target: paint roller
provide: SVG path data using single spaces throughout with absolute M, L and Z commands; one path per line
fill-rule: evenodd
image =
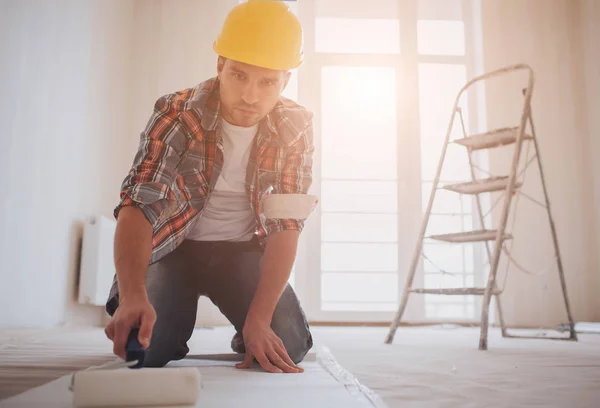
M 191 367 L 143 367 L 145 356 L 145 350 L 138 341 L 139 328 L 130 331 L 126 345 L 126 362 L 112 362 L 77 372 L 72 377 L 70 389 L 73 393 L 73 406 L 79 408 L 118 407 L 171 406 L 195 406 L 198 399 L 201 386 L 200 380 L 201 376 L 197 368 Z

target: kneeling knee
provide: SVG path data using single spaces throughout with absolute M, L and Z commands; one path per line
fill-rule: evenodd
M 289 342 L 285 344 L 288 354 L 290 358 L 294 363 L 294 364 L 298 364 L 303 361 L 305 357 L 313 345 L 312 337 L 310 333 L 308 333 L 307 336 L 308 337 L 295 339 L 295 341 Z
M 187 354 L 189 350 L 186 346 L 168 344 L 166 345 L 156 344 L 150 346 L 146 351 L 143 366 L 146 367 L 153 367 L 158 368 L 163 367 L 169 363 L 170 361 L 183 359 Z
M 307 354 L 309 350 L 307 349 L 305 350 L 295 350 L 289 353 L 290 358 L 293 362 L 294 364 L 298 364 L 302 362 Z

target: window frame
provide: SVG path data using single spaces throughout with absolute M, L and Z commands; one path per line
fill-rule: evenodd
M 314 133 L 316 149 L 313 168 L 314 178 L 311 192 L 320 196 L 321 188 L 321 69 L 326 66 L 338 65 L 351 66 L 377 66 L 394 67 L 396 72 L 397 127 L 398 146 L 397 157 L 397 187 L 398 300 L 400 301 L 423 216 L 422 197 L 421 160 L 418 73 L 419 63 L 461 64 L 466 66 L 467 78 L 482 74 L 480 12 L 480 0 L 462 0 L 462 19 L 465 29 L 465 56 L 419 55 L 417 39 L 418 0 L 397 0 L 400 25 L 400 53 L 379 55 L 315 53 L 316 0 L 300 0 L 298 4 L 298 14 L 304 29 L 305 62 L 298 70 L 298 101 L 314 112 Z M 321 311 L 321 210 L 318 206 L 306 223 L 305 229 L 300 239 L 298 254 L 294 270 L 294 287 L 311 322 L 390 322 L 396 312 Z M 475 95 L 469 95 L 469 128 L 478 131 L 485 126 L 484 107 L 485 94 L 481 92 Z M 425 296 L 416 294 L 411 298 L 402 321 L 421 322 L 432 322 L 425 318 Z M 481 267 L 486 255 L 474 249 L 474 285 L 482 284 L 484 279 Z M 423 284 L 422 261 L 413 285 L 420 288 Z M 472 205 L 473 227 L 478 225 L 476 210 Z M 487 167 L 486 157 L 477 158 L 479 166 Z M 476 296 L 475 311 L 480 307 L 480 300 Z

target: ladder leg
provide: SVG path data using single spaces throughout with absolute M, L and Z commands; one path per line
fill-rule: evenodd
M 499 294 L 495 296 L 498 313 L 502 334 L 503 337 L 506 337 L 507 333 L 502 310 L 500 298 Z M 478 212 L 478 216 L 481 230 L 485 228 L 485 223 L 481 201 L 480 196 L 476 195 L 475 197 L 476 205 Z M 471 177 L 474 182 L 477 179 L 474 162 L 473 153 L 470 148 L 468 151 L 468 158 L 470 169 Z M 464 137 L 467 137 L 467 134 L 463 116 L 461 111 L 459 111 L 460 115 L 461 123 Z M 488 243 L 486 240 L 485 244 L 488 260 L 491 264 L 491 251 Z
M 481 330 L 479 350 L 487 350 L 489 311 L 489 306 L 491 298 L 491 293 L 496 284 L 496 276 L 503 244 L 503 239 L 505 231 L 517 174 L 523 140 L 524 129 L 525 129 L 530 111 L 530 105 L 532 90 L 532 84 L 533 78 L 530 76 L 530 82 L 525 95 L 525 100 L 516 138 L 509 179 L 504 198 L 504 203 L 497 231 L 493 256 L 490 265 L 490 271 L 484 297 L 482 308 Z
M 533 140 L 535 147 L 542 186 L 543 188 L 547 213 L 549 220 L 558 269 L 560 282 L 562 290 L 568 320 L 570 328 L 570 339 L 577 341 L 577 336 L 574 326 L 574 321 L 571 312 L 570 304 L 567 292 L 566 282 L 559 248 L 557 234 L 555 224 L 551 213 L 550 204 L 543 172 L 540 153 L 535 132 L 531 111 L 529 111 L 529 121 L 532 132 Z
M 401 303 L 393 320 L 388 334 L 385 341 L 386 344 L 391 344 L 398 326 L 405 311 L 412 286 L 421 255 L 424 238 L 436 193 L 440 179 L 440 175 L 442 170 L 451 133 L 457 110 L 458 102 L 457 97 L 447 129 L 440 160 L 438 164 L 429 199 L 426 211 L 421 223 L 417 244 L 414 251 L 409 272 L 404 287 Z
M 390 326 L 388 334 L 385 341 L 386 345 L 392 343 L 396 332 L 406 308 L 419 261 L 421 254 L 424 237 L 433 201 L 438 180 L 437 177 L 432 190 L 429 204 L 422 222 L 421 228 L 416 246 L 414 251 L 412 260 L 408 275 L 405 283 L 401 300 L 400 305 Z
M 386 344 L 391 344 L 394 338 L 396 330 L 400 323 L 408 302 L 409 294 L 409 289 L 411 285 L 406 284 L 403 292 L 400 306 L 395 316 L 385 341 Z
M 512 198 L 517 170 L 522 144 L 522 138 L 525 121 L 526 116 L 523 116 L 520 126 L 515 149 L 513 156 L 513 160 L 507 189 L 505 191 L 504 203 L 495 241 L 494 250 L 490 263 L 490 270 L 482 304 L 481 319 L 481 329 L 479 350 L 487 350 L 488 339 L 489 307 L 492 294 L 492 289 L 496 287 L 496 277 L 503 245 L 503 240 Z
M 495 285 L 495 276 L 497 268 L 497 261 L 496 265 L 491 268 L 490 271 L 482 305 L 481 320 L 481 328 L 479 348 L 481 350 L 487 350 L 488 338 L 489 311 L 489 306 L 491 298 L 491 290 Z
M 500 298 L 499 294 L 495 296 L 496 300 L 496 304 L 498 312 L 498 316 L 500 323 L 502 336 L 505 337 L 507 336 L 507 333 L 502 310 Z
M 419 261 L 422 249 L 422 247 L 425 231 L 428 221 L 435 192 L 433 189 L 428 208 L 422 222 L 421 229 L 415 249 L 409 272 L 404 287 L 400 305 L 390 326 L 388 334 L 385 341 L 386 344 L 391 344 L 402 317 L 405 311 Z M 434 188 L 435 190 L 436 185 L 434 182 Z

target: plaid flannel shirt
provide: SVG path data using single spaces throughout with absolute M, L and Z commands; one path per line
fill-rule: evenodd
M 131 169 L 123 182 L 120 195 L 121 199 L 114 211 L 115 219 L 124 206 L 135 206 L 140 208 L 152 226 L 153 231 L 151 264 L 157 261 L 175 249 L 186 237 L 196 218 L 201 216 L 219 176 L 223 163 L 223 142 L 217 130 L 220 118 L 219 78 L 212 78 L 194 87 L 163 96 L 156 101 L 153 112 L 140 138 L 140 144 Z M 260 200 L 268 194 L 306 194 L 312 182 L 312 168 L 314 147 L 313 136 L 312 113 L 289 99 L 281 97 L 273 109 L 259 124 L 257 135 L 254 140 L 246 173 L 246 190 L 251 207 L 254 212 L 257 226 L 256 233 L 260 243 L 264 246 L 267 236 L 277 231 L 292 229 L 302 231 L 305 221 L 296 219 L 265 219 L 260 208 Z M 110 314 L 118 303 L 118 287 L 115 276 L 106 307 Z

